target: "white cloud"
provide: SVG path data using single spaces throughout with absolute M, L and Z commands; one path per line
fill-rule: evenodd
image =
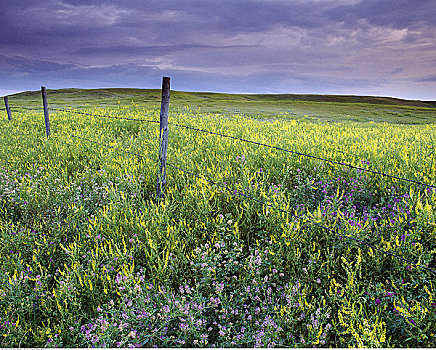
M 112 26 L 121 18 L 129 14 L 129 10 L 119 8 L 113 5 L 101 5 L 97 6 L 93 5 L 80 5 L 76 6 L 63 4 L 62 8 L 56 11 L 55 10 L 55 15 L 58 20 L 65 24 L 74 25 L 78 23 L 91 27 L 95 26 L 99 27 Z
M 24 10 L 23 14 L 27 17 L 32 18 L 32 22 L 40 23 L 52 28 L 58 26 L 83 26 L 88 28 L 97 27 L 104 27 L 111 26 L 117 23 L 120 19 L 129 14 L 132 10 L 123 9 L 113 5 L 108 5 L 104 4 L 100 5 L 72 5 L 58 2 L 54 4 L 50 2 L 44 6 L 38 6 L 30 8 Z
M 264 47 L 274 47 L 278 48 L 282 47 L 287 48 L 301 44 L 302 38 L 306 37 L 309 30 L 296 26 L 287 27 L 287 26 L 280 25 L 262 32 L 251 32 L 239 33 L 231 37 L 221 37 L 218 33 L 214 35 L 213 41 L 223 46 L 238 45 L 260 45 Z

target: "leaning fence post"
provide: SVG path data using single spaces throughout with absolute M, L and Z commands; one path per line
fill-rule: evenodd
M 168 142 L 168 115 L 169 111 L 170 89 L 170 77 L 163 77 L 162 86 L 162 97 L 160 117 L 160 125 L 159 148 L 159 159 L 157 179 L 157 199 L 165 199 L 166 172 L 166 165 Z
M 49 115 L 47 99 L 47 95 L 46 88 L 42 86 L 41 87 L 42 97 L 43 101 L 44 115 L 45 121 L 46 133 L 47 139 L 50 135 L 50 130 Z
M 7 110 L 8 120 L 11 121 L 12 119 L 11 111 L 10 108 L 8 100 L 8 96 L 4 96 L 4 100 L 6 109 Z

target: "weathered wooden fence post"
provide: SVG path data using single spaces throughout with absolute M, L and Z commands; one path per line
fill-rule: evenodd
M 46 88 L 42 86 L 41 87 L 42 97 L 43 101 L 44 115 L 45 121 L 46 133 L 47 139 L 50 135 L 50 130 L 49 115 L 47 99 L 47 95 Z
M 5 107 L 7 111 L 8 119 L 10 121 L 12 120 L 12 116 L 8 100 L 8 96 L 4 96 Z
M 157 181 L 157 199 L 165 199 L 166 174 L 166 165 L 168 142 L 168 115 L 169 111 L 170 89 L 170 77 L 163 77 L 162 86 L 162 96 L 160 118 L 160 126 L 159 149 L 159 155 Z

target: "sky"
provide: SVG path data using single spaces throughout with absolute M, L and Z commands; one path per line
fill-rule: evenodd
M 24 90 L 38 90 L 42 84 L 48 89 L 120 87 L 143 88 L 161 88 L 162 76 L 170 76 L 172 90 L 248 93 L 338 94 L 382 96 L 424 100 L 436 100 L 436 0 L 430 0 L 214 0 L 76 0 L 0 0 L 0 96 Z

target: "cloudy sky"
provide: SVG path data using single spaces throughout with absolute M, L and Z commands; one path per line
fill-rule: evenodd
M 171 76 L 171 88 L 175 90 L 259 93 L 302 93 L 376 95 L 436 101 L 436 0 L 220 0 L 37 0 L 0 0 L 0 95 L 26 90 L 38 90 L 42 84 L 49 88 L 77 87 L 82 88 L 117 87 L 160 88 L 162 75 Z

